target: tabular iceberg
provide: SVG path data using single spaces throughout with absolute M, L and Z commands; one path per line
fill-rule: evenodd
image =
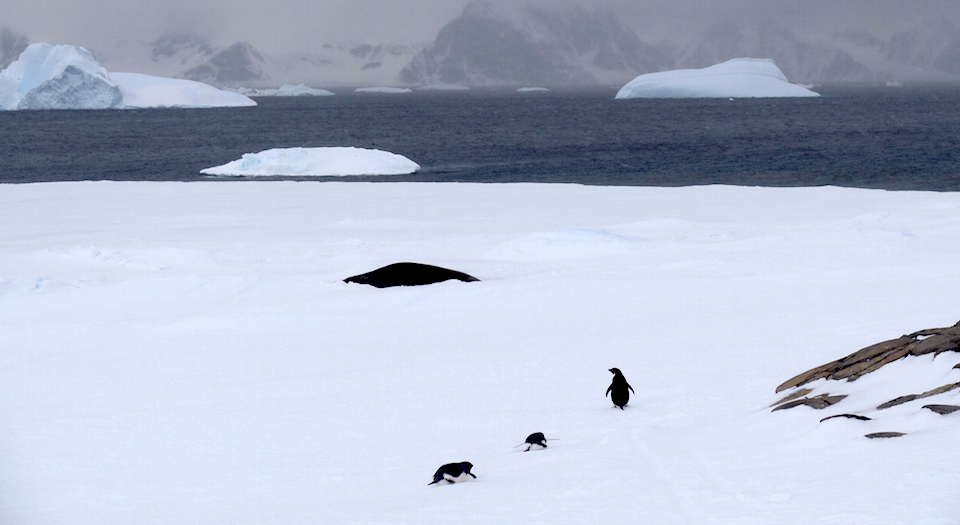
M 771 59 L 737 58 L 702 69 L 688 69 L 668 71 L 640 75 L 620 89 L 615 98 L 619 99 L 638 98 L 729 98 L 782 97 L 814 97 L 820 94 L 798 85 L 790 83 Z
M 244 154 L 241 159 L 219 166 L 203 169 L 200 173 L 210 175 L 274 176 L 344 176 L 367 175 L 399 175 L 413 173 L 421 169 L 418 164 L 401 155 L 380 150 L 349 147 L 319 147 L 315 148 L 282 148 Z
M 109 76 L 119 87 L 123 95 L 123 107 L 130 108 L 173 107 L 191 108 L 251 106 L 257 105 L 252 99 L 244 95 L 219 89 L 204 83 L 189 80 L 168 78 L 135 73 L 114 73 Z
M 271 96 L 282 97 L 305 96 L 331 96 L 335 94 L 330 91 L 322 89 L 312 88 L 301 83 L 296 85 L 288 84 L 284 84 L 277 88 L 266 88 L 260 89 L 242 88 L 237 92 L 250 96 Z
M 29 46 L 16 61 L 0 73 L 0 110 L 47 109 L 97 109 L 163 107 L 212 107 L 257 105 L 252 99 L 236 93 L 227 92 L 199 82 L 132 73 L 108 73 L 88 50 L 79 46 L 38 43 Z

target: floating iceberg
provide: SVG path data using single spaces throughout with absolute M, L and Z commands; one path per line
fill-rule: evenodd
M 519 92 L 545 92 L 550 90 L 548 88 L 538 87 L 523 87 L 516 90 Z
M 800 85 L 791 84 L 771 59 L 737 58 L 716 65 L 701 69 L 690 69 L 667 71 L 640 75 L 620 89 L 615 98 L 619 99 L 638 98 L 721 98 L 784 97 L 812 97 L 820 95 Z
M 416 88 L 419 91 L 465 91 L 470 89 L 469 87 L 455 84 L 433 84 Z
M 402 88 L 383 86 L 378 87 L 363 87 L 355 89 L 355 92 L 360 93 L 410 93 L 413 91 L 408 88 Z
M 320 147 L 316 148 L 284 148 L 244 154 L 242 158 L 217 167 L 202 169 L 200 173 L 210 175 L 277 176 L 344 176 L 367 175 L 399 175 L 413 173 L 420 169 L 419 165 L 403 156 L 379 150 L 350 147 Z
M 123 95 L 123 106 L 127 108 L 174 107 L 182 108 L 254 106 L 257 104 L 251 99 L 239 93 L 222 90 L 206 84 L 190 80 L 167 78 L 135 73 L 114 73 L 109 76 L 119 87 Z
M 322 89 L 312 88 L 301 83 L 296 85 L 289 84 L 285 84 L 277 88 L 254 89 L 250 88 L 244 88 L 238 91 L 246 96 L 275 96 L 279 97 L 302 96 L 331 96 L 335 94 L 330 91 Z
M 28 46 L 16 61 L 0 73 L 0 109 L 6 110 L 27 109 L 102 109 L 123 107 L 123 96 L 119 87 L 110 78 L 107 72 L 86 49 L 78 46 L 68 46 L 39 43 Z
M 133 73 L 108 73 L 88 50 L 79 46 L 38 43 L 29 46 L 16 61 L 0 73 L 0 110 L 45 109 L 92 109 L 166 107 L 212 107 L 257 105 L 254 101 L 242 95 L 221 90 L 202 83 L 186 80 L 165 78 Z

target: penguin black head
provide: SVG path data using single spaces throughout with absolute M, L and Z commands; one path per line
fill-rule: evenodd
M 617 368 L 611 368 L 607 370 L 609 371 L 615 375 L 622 375 L 622 372 Z

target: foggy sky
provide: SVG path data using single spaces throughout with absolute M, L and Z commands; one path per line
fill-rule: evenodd
M 0 27 L 8 27 L 36 42 L 82 45 L 92 49 L 113 46 L 125 40 L 150 41 L 167 34 L 190 34 L 202 36 L 214 43 L 229 44 L 243 39 L 266 53 L 309 51 L 325 43 L 358 42 L 431 42 L 441 27 L 459 15 L 470 0 L 65 0 L 6 0 L 7 7 L 0 9 Z M 652 41 L 677 33 L 690 32 L 721 19 L 777 22 L 792 27 L 797 32 L 811 37 L 845 29 L 874 31 L 878 36 L 926 21 L 948 19 L 960 25 L 960 0 L 581 0 L 582 5 L 593 6 L 601 2 L 620 10 L 624 21 L 644 39 Z M 536 0 L 543 4 L 570 4 L 579 0 Z
M 228 43 L 244 40 L 265 51 L 303 51 L 324 43 L 351 42 L 431 42 L 442 26 L 459 15 L 470 0 L 130 0 L 5 0 L 13 6 L 0 9 L 0 27 L 6 26 L 36 42 L 83 45 L 91 48 L 112 46 L 124 40 L 151 41 L 165 34 L 192 34 L 204 36 L 215 42 Z

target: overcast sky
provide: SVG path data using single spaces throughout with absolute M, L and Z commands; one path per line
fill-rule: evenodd
M 110 47 L 124 40 L 151 41 L 164 34 L 187 33 L 202 35 L 215 43 L 226 44 L 245 39 L 264 52 L 307 51 L 323 43 L 354 42 L 431 42 L 442 26 L 459 15 L 470 0 L 4 0 L 4 7 L 0 9 L 0 24 L 27 36 L 31 41 L 83 45 L 92 49 Z M 587 6 L 603 2 L 622 9 L 629 25 L 645 39 L 662 38 L 672 32 L 688 30 L 718 17 L 743 18 L 769 17 L 796 27 L 798 33 L 836 30 L 840 28 L 886 30 L 924 19 L 933 20 L 948 18 L 959 24 L 960 0 L 582 0 Z M 547 4 L 570 3 L 578 0 L 539 0 Z
M 31 41 L 83 45 L 92 48 L 110 46 L 121 40 L 134 39 L 150 41 L 165 33 L 195 33 L 228 43 L 244 39 L 265 50 L 306 49 L 325 42 L 359 41 L 367 42 L 432 41 L 442 26 L 459 15 L 470 0 L 3 0 L 8 7 L 0 8 L 0 24 L 27 36 Z

